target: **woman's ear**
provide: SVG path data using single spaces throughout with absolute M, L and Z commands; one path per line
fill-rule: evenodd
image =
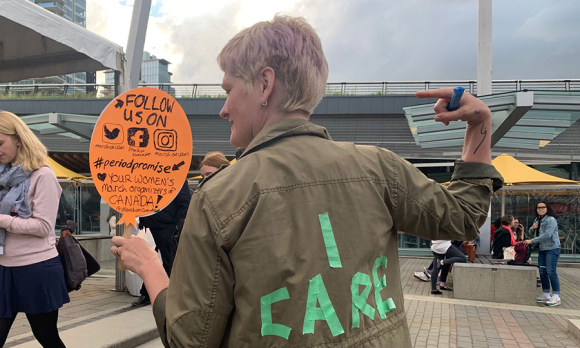
M 271 100 L 273 93 L 275 82 L 275 72 L 273 68 L 269 67 L 264 67 L 260 72 L 259 81 L 261 88 L 261 102 L 263 106 L 267 105 L 269 100 Z

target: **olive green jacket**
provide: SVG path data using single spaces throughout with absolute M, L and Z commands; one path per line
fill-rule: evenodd
M 471 240 L 478 237 L 478 229 L 486 219 L 493 190 L 501 187 L 502 178 L 492 165 L 477 163 L 457 162 L 451 183 L 447 189 L 427 178 L 408 162 L 385 149 L 332 141 L 326 129 L 304 120 L 286 120 L 268 125 L 257 135 L 238 162 L 214 174 L 211 180 L 203 182 L 193 196 L 183 230 L 168 289 L 161 292 L 154 303 L 154 312 L 164 345 L 175 347 L 412 347 L 405 315 L 398 260 L 397 230 L 428 239 Z

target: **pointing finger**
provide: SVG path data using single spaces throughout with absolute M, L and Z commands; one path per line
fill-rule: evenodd
M 452 97 L 454 88 L 450 87 L 451 88 L 447 88 L 431 90 L 419 91 L 414 94 L 418 98 L 444 98 L 449 99 Z

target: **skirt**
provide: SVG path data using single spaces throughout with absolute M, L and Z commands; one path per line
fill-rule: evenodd
M 5 267 L 0 265 L 0 318 L 10 318 L 15 316 L 19 312 L 33 315 L 43 313 L 47 313 L 55 311 L 70 301 L 65 282 L 63 268 L 59 256 L 45 261 L 25 266 L 11 267 Z

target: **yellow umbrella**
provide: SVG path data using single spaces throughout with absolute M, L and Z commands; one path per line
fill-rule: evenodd
M 505 185 L 537 184 L 580 184 L 580 182 L 565 179 L 550 175 L 529 167 L 508 154 L 503 154 L 496 157 L 492 162 L 497 171 L 503 176 Z
M 55 161 L 52 158 L 48 157 L 48 164 L 55 173 L 58 179 L 80 180 L 87 179 L 87 177 L 72 171 L 66 168 Z

